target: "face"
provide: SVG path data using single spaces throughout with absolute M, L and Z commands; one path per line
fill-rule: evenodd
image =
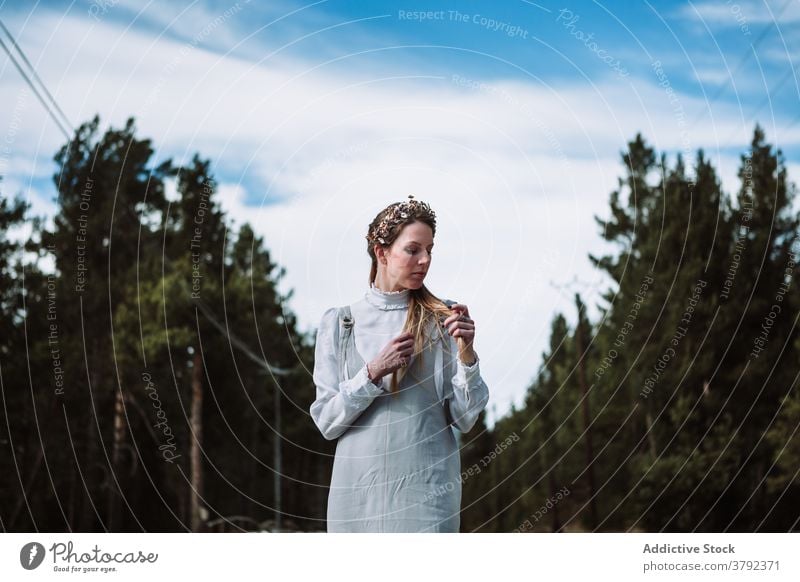
M 402 288 L 417 289 L 421 287 L 430 267 L 432 250 L 434 245 L 432 228 L 423 222 L 414 222 L 404 226 L 398 237 L 387 250 L 379 246 L 376 250 L 379 263 L 379 270 L 378 277 L 383 277 L 381 283 L 390 290 L 398 290 Z

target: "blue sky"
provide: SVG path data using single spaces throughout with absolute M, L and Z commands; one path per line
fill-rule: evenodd
M 319 62 L 338 57 L 347 57 L 327 67 L 350 70 L 357 65 L 368 71 L 390 63 L 394 70 L 425 74 L 471 73 L 485 80 L 513 78 L 580 85 L 609 76 L 609 68 L 581 40 L 588 35 L 635 76 L 652 76 L 651 61 L 665 62 L 674 89 L 701 97 L 716 98 L 707 108 L 689 112 L 694 116 L 708 114 L 716 102 L 740 106 L 747 120 L 757 113 L 766 119 L 771 112 L 763 102 L 769 90 L 782 81 L 780 90 L 771 94 L 773 111 L 787 114 L 782 123 L 796 120 L 792 114 L 798 103 L 798 81 L 794 77 L 786 81 L 800 50 L 797 37 L 800 8 L 797 1 L 751 2 L 546 2 L 534 3 L 520 0 L 494 3 L 482 1 L 418 2 L 362 2 L 270 3 L 270 8 L 248 4 L 242 13 L 248 16 L 231 23 L 244 41 L 231 52 L 260 60 L 259 51 L 266 47 Z M 152 18 L 146 9 L 139 17 L 141 28 L 189 41 L 198 28 L 163 27 L 166 17 Z M 127 24 L 139 12 L 132 8 L 123 11 L 122 3 L 103 16 Z M 232 5 L 229 1 L 204 3 L 209 16 L 221 14 Z M 233 47 L 224 39 L 207 39 L 207 45 L 226 52 Z M 518 27 L 521 31 L 507 35 L 508 27 Z M 412 18 L 413 13 L 425 14 L 427 18 Z M 492 31 L 494 23 L 508 25 Z
M 158 157 L 188 160 L 195 151 L 212 160 L 224 206 L 236 224 L 251 221 L 287 272 L 281 290 L 295 289 L 291 305 L 304 329 L 313 330 L 325 308 L 359 299 L 369 268 L 362 242 L 367 225 L 382 206 L 413 193 L 429 202 L 440 215 L 436 258 L 427 283 L 438 295 L 468 303 L 481 328 L 476 344 L 497 415 L 521 400 L 540 363 L 553 314 L 561 310 L 574 320 L 566 286 L 576 277 L 591 306 L 608 282 L 590 268 L 586 255 L 604 250 L 593 215 L 606 216 L 608 196 L 621 172 L 620 152 L 638 130 L 660 152 L 689 154 L 702 147 L 717 166 L 728 193 L 736 189 L 736 168 L 757 120 L 785 154 L 792 180 L 800 174 L 800 83 L 794 69 L 800 62 L 800 4 L 797 0 L 670 2 L 311 2 L 155 2 L 4 2 L 0 15 L 74 126 L 99 113 L 104 129 L 135 115 L 140 136 L 153 139 Z M 64 139 L 5 55 L 0 70 L 3 193 L 26 195 L 38 214 L 53 214 L 52 157 Z

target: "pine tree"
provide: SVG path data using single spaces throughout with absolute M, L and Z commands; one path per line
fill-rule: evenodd
M 281 275 L 263 242 L 248 225 L 230 233 L 208 162 L 195 155 L 186 168 L 177 168 L 168 160 L 154 166 L 151 142 L 137 137 L 132 118 L 124 127 L 99 134 L 99 117 L 81 126 L 55 157 L 59 209 L 50 232 L 42 230 L 36 220 L 26 250 L 39 256 L 24 266 L 15 261 L 22 247 L 0 236 L 0 266 L 3 270 L 1 319 L 6 333 L 0 340 L 0 371 L 9 411 L 5 444 L 15 449 L 0 474 L 21 476 L 21 485 L 0 489 L 0 510 L 4 525 L 12 530 L 87 531 L 180 531 L 188 529 L 258 530 L 275 514 L 276 481 L 284 494 L 282 512 L 292 517 L 293 527 L 315 527 L 324 517 L 324 508 L 307 502 L 321 487 L 312 485 L 325 464 L 312 454 L 319 434 L 308 418 L 312 338 L 297 331 L 297 320 L 276 288 Z M 0 197 L 0 226 L 11 228 L 23 220 L 24 208 Z M 281 427 L 271 426 L 277 393 L 280 397 Z M 166 200 L 167 181 L 177 179 L 177 200 Z M 276 442 L 286 458 L 281 470 L 275 463 Z M 265 373 L 267 365 L 283 372 L 276 382 Z M 62 385 L 56 386 L 55 361 Z

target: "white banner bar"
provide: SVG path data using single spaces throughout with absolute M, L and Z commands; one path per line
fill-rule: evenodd
M 246 533 L 240 534 L 3 534 L 0 538 L 0 580 L 190 580 L 266 580 L 287 576 L 328 581 L 408 581 L 410 577 L 424 581 L 437 576 L 451 580 L 563 579 L 576 581 L 578 576 L 624 581 L 633 580 L 731 581 L 740 580 L 800 581 L 798 534 L 644 534 L 640 533 L 554 534 L 285 534 Z

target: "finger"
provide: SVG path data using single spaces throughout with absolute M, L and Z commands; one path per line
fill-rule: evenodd
M 456 322 L 458 323 L 454 326 L 453 333 L 460 332 L 458 336 L 465 337 L 465 334 L 470 334 L 474 335 L 475 331 L 475 325 L 470 323 L 464 322 Z
M 413 349 L 409 348 L 407 349 L 400 349 L 396 350 L 392 356 L 392 357 L 397 358 L 405 357 L 409 355 L 413 354 Z
M 444 321 L 445 326 L 449 326 L 450 325 L 454 322 L 459 320 L 459 318 L 463 315 L 459 312 L 452 314 Z
M 452 333 L 459 329 L 468 330 L 474 328 L 474 324 L 470 322 L 464 321 L 455 321 L 449 329 L 450 333 Z
M 395 354 L 397 357 L 401 357 L 409 353 L 413 353 L 413 346 L 398 346 L 396 350 L 395 349 Z
M 460 316 L 453 319 L 447 323 L 448 328 L 449 327 L 453 327 L 451 326 L 461 323 L 472 323 L 471 319 L 465 316 Z
M 460 338 L 468 342 L 474 339 L 474 331 L 464 329 L 460 329 L 453 333 L 454 337 Z
M 457 304 L 453 304 L 451 307 L 452 310 L 456 311 L 460 314 L 459 315 L 463 314 L 464 315 L 469 316 L 469 310 L 467 305 L 458 303 Z

